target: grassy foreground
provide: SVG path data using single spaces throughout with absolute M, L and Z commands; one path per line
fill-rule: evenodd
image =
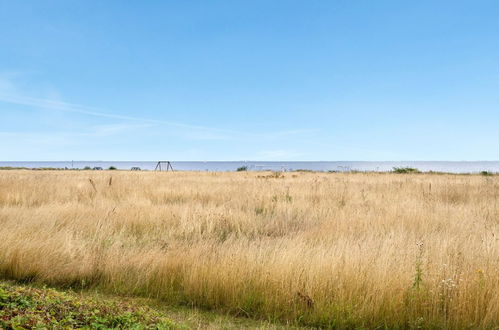
M 172 329 L 181 327 L 170 320 L 160 316 L 152 310 L 144 307 L 136 307 L 111 300 L 100 300 L 82 297 L 75 294 L 64 293 L 49 289 L 42 289 L 16 285 L 6 282 L 0 282 L 0 329 L 63 328 L 81 328 L 85 327 L 96 328 Z
M 211 312 L 188 307 L 178 307 L 165 305 L 158 300 L 129 297 L 103 295 L 99 293 L 90 291 L 62 291 L 37 285 L 19 284 L 12 281 L 0 281 L 0 329 L 54 329 L 67 328 L 112 329 L 236 329 L 269 329 L 298 328 L 280 324 L 272 324 L 267 322 L 242 318 L 236 318 Z
M 471 175 L 303 173 L 183 173 L 59 171 L 12 171 L 0 172 L 0 277 L 72 288 L 93 288 L 103 292 L 158 299 L 169 304 L 186 305 L 252 318 L 334 328 L 496 328 L 499 323 L 499 177 Z

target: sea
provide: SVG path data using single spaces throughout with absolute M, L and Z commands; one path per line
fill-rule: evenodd
M 183 171 L 235 171 L 239 168 L 245 167 L 250 171 L 264 171 L 268 170 L 279 171 L 292 171 L 301 170 L 322 171 L 326 172 L 330 171 L 347 172 L 352 171 L 371 172 L 386 172 L 401 167 L 412 167 L 424 172 L 473 173 L 477 173 L 482 171 L 499 172 L 499 161 L 170 161 L 174 170 Z M 143 170 L 155 170 L 158 161 L 70 161 L 0 161 L 0 167 L 52 168 L 67 169 L 82 169 L 86 167 L 107 169 L 112 166 L 118 169 L 129 170 L 133 167 L 137 167 Z M 162 168 L 167 168 L 163 163 Z

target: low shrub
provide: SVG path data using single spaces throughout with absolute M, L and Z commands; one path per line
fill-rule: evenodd
M 393 170 L 394 173 L 404 174 L 411 173 L 421 173 L 417 168 L 405 167 L 394 167 Z

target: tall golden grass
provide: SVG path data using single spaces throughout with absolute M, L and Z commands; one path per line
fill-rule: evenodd
M 474 175 L 295 173 L 282 174 L 242 172 L 236 173 L 164 172 L 0 171 L 0 277 L 22 280 L 33 280 L 57 286 L 95 287 L 108 292 L 156 297 L 170 303 L 189 304 L 245 316 L 331 327 L 448 328 L 493 328 L 499 324 L 499 178 Z

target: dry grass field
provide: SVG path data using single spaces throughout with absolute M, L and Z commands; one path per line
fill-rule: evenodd
M 96 288 L 105 292 L 158 298 L 169 303 L 190 305 L 243 316 L 335 328 L 496 328 L 499 323 L 499 177 L 474 175 L 305 173 L 301 172 L 283 174 L 244 172 L 235 173 L 87 171 L 14 171 L 0 171 L 0 277 L 22 281 L 35 281 L 61 287 Z

